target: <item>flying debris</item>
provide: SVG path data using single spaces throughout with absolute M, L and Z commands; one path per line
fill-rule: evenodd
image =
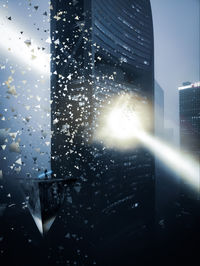
M 17 159 L 15 163 L 20 164 L 18 165 L 22 165 L 22 161 L 20 157 L 18 160 Z
M 31 58 L 33 60 L 37 58 L 35 55 L 32 55 Z
M 44 173 L 41 174 L 37 177 L 40 178 L 48 178 L 48 175 L 49 177 L 52 173 L 52 170 L 49 171 L 45 170 Z
M 19 142 L 15 142 L 11 143 L 9 147 L 9 151 L 12 152 L 20 153 L 20 151 Z
M 6 149 L 6 145 L 1 145 L 2 150 L 5 150 Z
M 16 96 L 17 94 L 15 87 L 16 86 L 12 86 L 8 89 L 7 93 L 11 95 Z
M 32 216 L 39 230 L 42 235 L 47 232 L 50 228 L 56 217 L 56 215 L 65 196 L 61 193 L 62 189 L 58 184 L 54 183 L 46 183 L 38 182 L 35 180 L 28 181 L 26 180 L 21 181 L 22 188 L 27 200 L 27 205 Z
M 31 40 L 25 40 L 24 43 L 28 46 L 26 47 L 30 47 L 31 43 Z
M 2 47 L 5 51 L 5 52 L 9 54 L 9 56 L 15 57 L 18 61 L 27 65 L 29 70 L 34 69 L 38 72 L 43 73 L 46 75 L 49 75 L 50 70 L 49 68 L 50 54 L 46 53 L 43 51 L 39 51 L 35 50 L 41 45 L 37 45 L 36 40 L 33 41 L 29 36 L 32 36 L 29 34 L 25 36 L 24 35 L 24 30 L 20 31 L 18 27 L 12 23 L 10 23 L 4 19 L 1 18 L 1 23 L 2 27 L 0 27 L 0 34 L 4 37 L 4 41 L 0 43 L 1 49 Z M 29 48 L 30 48 L 30 45 L 34 50 L 34 56 L 38 57 L 37 58 L 33 58 L 31 57 L 32 53 Z M 21 37 L 21 34 L 23 34 L 24 38 Z
M 47 43 L 51 44 L 51 38 L 49 36 L 46 40 L 46 44 Z
M 9 135 L 13 140 L 16 139 L 17 135 L 18 132 L 12 132 L 14 133 L 9 133 Z
M 6 139 L 9 135 L 8 135 L 10 131 L 10 129 L 0 129 L 0 145 L 3 145 Z

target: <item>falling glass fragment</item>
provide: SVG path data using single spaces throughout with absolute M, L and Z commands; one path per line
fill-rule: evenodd
M 52 171 L 46 171 L 46 173 L 39 175 L 38 178 L 34 178 L 30 179 L 26 178 L 21 178 L 20 180 L 21 186 L 26 198 L 28 208 L 41 234 L 43 235 L 48 232 L 56 217 L 65 198 L 66 192 L 67 187 L 71 184 L 73 184 L 75 180 L 68 179 L 68 180 L 48 178 Z

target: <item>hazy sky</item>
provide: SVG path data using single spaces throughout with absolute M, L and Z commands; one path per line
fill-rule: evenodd
M 185 81 L 190 81 L 194 82 L 200 80 L 200 33 L 199 35 L 200 27 L 200 0 L 151 0 L 154 28 L 155 62 L 155 78 L 164 90 L 165 94 L 165 113 L 167 121 L 166 125 L 171 127 L 171 124 L 178 125 L 178 94 L 177 87 L 181 85 Z
M 177 87 L 181 85 L 183 81 L 192 81 L 192 82 L 200 80 L 200 65 L 199 67 L 200 55 L 199 49 L 200 43 L 199 35 L 200 27 L 200 0 L 150 0 L 152 7 L 154 30 L 155 54 L 155 77 L 165 92 L 165 112 L 167 121 L 166 125 L 170 128 L 171 124 L 178 125 L 178 92 Z M 0 11 L 5 13 L 8 16 L 12 16 L 12 22 L 29 35 L 30 38 L 43 39 L 43 43 L 45 39 L 43 29 L 48 28 L 47 23 L 43 23 L 43 12 L 48 9 L 48 0 L 42 1 L 32 0 L 32 6 L 30 7 L 27 1 L 9 1 L 8 8 L 3 8 L 3 4 L 7 4 L 7 0 L 1 0 Z M 33 7 L 39 5 L 37 12 Z M 41 30 L 37 30 L 38 26 Z M 172 124 L 168 122 L 172 120 Z

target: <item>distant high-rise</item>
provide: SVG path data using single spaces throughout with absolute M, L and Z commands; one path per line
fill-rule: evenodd
M 154 96 L 155 116 L 155 135 L 161 138 L 164 137 L 164 91 L 161 87 L 157 81 L 156 80 L 154 85 L 155 89 Z
M 183 86 L 179 87 L 179 102 L 180 122 L 180 144 L 185 153 L 191 154 L 196 160 L 200 162 L 200 81 L 195 83 L 184 83 Z M 195 194 L 192 191 L 191 193 L 183 191 L 182 195 L 186 202 L 188 198 L 196 198 Z M 192 206 L 188 203 L 188 209 Z M 199 178 L 200 176 L 200 168 L 199 170 Z M 199 193 L 197 197 L 199 200 Z
M 179 87 L 179 99 L 180 121 L 180 141 L 181 147 L 187 151 L 189 151 L 196 154 L 200 154 L 200 82 L 195 82 L 197 83 L 194 83 Z
M 124 93 L 132 93 L 141 103 L 144 108 L 151 107 L 146 119 L 150 125 L 149 131 L 154 133 L 154 60 L 153 29 L 150 0 L 100 0 L 91 0 L 69 1 L 52 1 L 51 11 L 52 65 L 51 91 L 52 99 L 51 113 L 52 117 L 52 172 L 58 178 L 78 177 L 79 192 L 68 191 L 68 197 L 72 197 L 72 207 L 69 213 L 73 211 L 75 219 L 72 224 L 88 224 L 88 232 L 92 230 L 91 234 L 87 234 L 99 247 L 115 245 L 115 249 L 120 252 L 120 244 L 132 245 L 135 237 L 151 231 L 154 221 L 155 171 L 154 158 L 147 150 L 140 146 L 126 151 L 110 150 L 95 141 L 94 136 L 99 115 L 104 109 L 104 105 L 117 95 Z
M 166 127 L 165 129 L 164 127 L 164 135 L 165 141 L 172 145 L 174 142 L 174 128 L 170 128 Z
M 154 86 L 154 107 L 155 113 L 154 117 L 155 131 L 155 137 L 161 138 L 162 139 L 164 135 L 164 91 L 156 80 L 155 79 Z M 163 192 L 163 188 L 165 184 L 165 183 L 162 182 L 166 180 L 163 177 L 163 166 L 159 159 L 155 157 L 155 180 L 156 178 L 155 185 L 155 197 L 156 217 L 156 221 L 160 220 L 161 216 L 161 211 L 163 211 L 163 198 L 166 196 Z

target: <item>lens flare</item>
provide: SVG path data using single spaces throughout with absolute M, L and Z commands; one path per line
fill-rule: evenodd
M 118 139 L 126 139 L 133 138 L 134 133 L 139 130 L 141 126 L 138 118 L 131 108 L 125 103 L 120 107 L 116 107 L 112 110 L 108 116 L 107 120 L 107 124 L 110 132 L 112 136 Z
M 109 110 L 104 121 L 103 130 L 99 129 L 100 132 L 99 137 L 102 142 L 109 147 L 122 149 L 127 148 L 127 144 L 132 147 L 132 141 L 138 140 L 139 143 L 148 149 L 157 156 L 159 160 L 163 162 L 170 169 L 180 176 L 184 181 L 186 183 L 199 191 L 200 185 L 200 171 L 199 162 L 194 159 L 191 155 L 187 155 L 182 152 L 150 134 L 143 123 L 145 122 L 141 115 L 141 112 L 137 112 L 137 108 L 135 108 L 133 104 L 131 105 L 127 98 L 119 98 L 113 106 Z
M 138 140 L 135 136 L 137 132 L 143 130 L 145 124 L 145 129 L 149 128 L 150 120 L 146 121 L 149 112 L 147 103 L 144 98 L 140 97 L 136 94 L 130 93 L 123 93 L 109 100 L 107 103 L 103 104 L 101 110 L 99 110 L 99 116 L 97 120 L 98 127 L 94 135 L 94 139 L 97 141 L 103 142 L 106 146 L 119 149 L 131 149 L 139 144 Z
M 0 40 L 0 47 L 6 52 L 6 56 L 10 55 L 19 61 L 22 62 L 30 68 L 35 70 L 42 74 L 44 74 L 49 75 L 50 71 L 50 55 L 38 49 L 40 46 L 27 36 L 20 34 L 21 30 L 17 28 L 17 25 L 13 25 L 13 23 L 5 18 L 5 16 L 4 16 L 0 13 L 1 16 L 0 21 L 0 34 L 2 37 Z

